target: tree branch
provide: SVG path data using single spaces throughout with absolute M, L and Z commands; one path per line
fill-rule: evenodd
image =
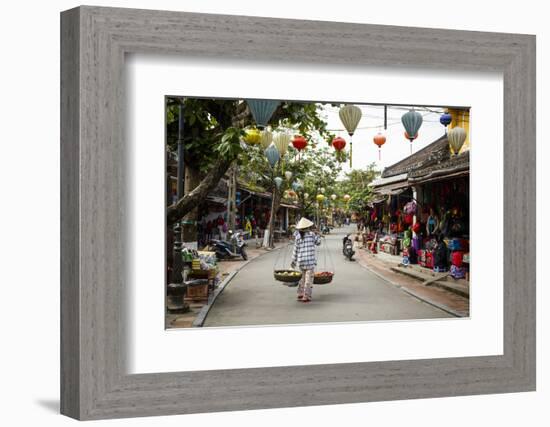
M 218 183 L 225 174 L 232 163 L 234 159 L 218 158 L 218 159 L 210 170 L 198 186 L 175 203 L 167 208 L 167 225 L 170 226 L 190 212 L 201 202 L 205 200 L 209 193 L 214 190 Z

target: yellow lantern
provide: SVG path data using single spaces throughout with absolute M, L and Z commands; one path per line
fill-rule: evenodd
M 323 194 L 319 194 L 316 196 L 316 200 L 321 203 L 322 202 L 324 201 L 325 197 Z
M 245 143 L 249 145 L 256 145 L 260 143 L 261 141 L 261 134 L 259 130 L 257 129 L 250 129 L 246 131 L 246 134 L 244 138 Z

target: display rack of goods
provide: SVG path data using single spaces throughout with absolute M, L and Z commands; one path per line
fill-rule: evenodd
M 275 280 L 282 282 L 289 283 L 296 282 L 300 280 L 302 276 L 302 272 L 295 270 L 274 270 L 274 276 Z
M 394 255 L 397 255 L 399 251 L 398 240 L 396 237 L 390 236 L 385 236 L 380 240 L 379 245 L 380 250 L 383 252 Z
M 334 273 L 327 271 L 323 271 L 325 272 L 318 272 L 314 273 L 314 281 L 313 283 L 317 285 L 327 284 L 332 282 L 334 275 Z

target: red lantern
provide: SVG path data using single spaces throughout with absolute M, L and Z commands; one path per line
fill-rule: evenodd
M 332 144 L 334 148 L 338 151 L 340 151 L 344 149 L 346 145 L 346 142 L 344 138 L 340 137 L 337 137 L 333 139 Z
M 379 133 L 378 134 L 374 136 L 373 141 L 378 147 L 379 149 L 379 160 L 381 160 L 381 146 L 385 144 L 386 140 L 386 138 L 383 134 Z
M 306 148 L 307 144 L 307 140 L 302 136 L 300 135 L 296 135 L 292 141 L 292 145 L 299 151 L 300 151 Z
M 418 234 L 419 233 L 421 229 L 421 225 L 420 222 L 416 222 L 412 227 L 412 231 L 416 234 Z
M 404 216 L 404 220 L 405 224 L 410 225 L 413 223 L 413 215 L 411 214 L 407 214 Z

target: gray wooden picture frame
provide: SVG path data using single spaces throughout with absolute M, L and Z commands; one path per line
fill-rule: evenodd
M 82 6 L 61 13 L 61 413 L 81 420 L 332 404 L 373 401 L 528 391 L 535 390 L 535 256 L 535 36 L 508 34 L 292 20 Z M 504 73 L 504 214 L 503 247 L 504 262 L 503 355 L 492 356 L 281 367 L 127 375 L 125 370 L 126 328 L 125 322 L 126 240 L 124 223 L 126 174 L 124 63 L 126 53 L 172 54 L 205 57 L 297 61 L 303 63 L 400 67 L 425 67 L 450 70 L 490 70 Z

